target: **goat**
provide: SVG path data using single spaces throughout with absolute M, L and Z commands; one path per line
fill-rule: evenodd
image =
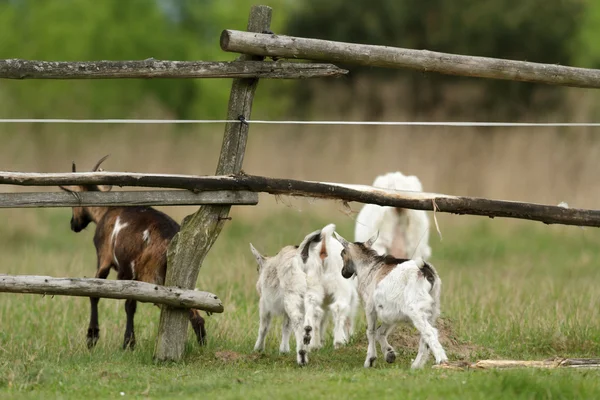
M 160 285 L 164 284 L 167 266 L 167 249 L 171 240 L 179 231 L 180 227 L 174 220 L 165 214 L 150 207 L 93 207 L 83 206 L 72 208 L 71 230 L 77 233 L 83 230 L 93 221 L 97 225 L 93 239 L 97 255 L 97 265 L 96 278 L 107 279 L 111 268 L 116 269 L 118 280 L 134 280 Z M 123 349 L 135 348 L 134 317 L 137 306 L 137 300 L 128 299 L 125 303 L 127 318 Z M 91 309 L 90 323 L 87 334 L 87 347 L 93 349 L 99 338 L 98 307 L 99 298 L 90 297 Z M 204 344 L 206 335 L 205 322 L 198 310 L 190 309 L 189 314 L 190 321 L 200 344 Z M 59 186 L 62 190 L 73 193 L 77 197 L 77 192 L 90 191 L 110 191 L 112 186 L 86 185 L 84 186 Z M 91 172 L 102 171 L 99 166 L 109 156 L 105 156 L 97 162 Z M 76 167 L 74 162 L 71 170 L 76 173 Z
M 331 312 L 334 322 L 333 346 L 337 348 L 347 343 L 353 332 L 354 321 L 358 304 L 358 295 L 355 286 L 352 281 L 344 279 L 341 275 L 343 263 L 341 256 L 342 246 L 333 236 L 336 226 L 330 223 L 321 230 L 311 233 L 299 249 L 298 255 L 306 271 L 307 287 L 307 293 L 305 299 L 305 325 L 314 327 L 312 338 L 309 349 L 316 349 L 321 347 L 329 310 Z
M 282 354 L 290 351 L 289 342 L 291 330 L 295 333 L 296 342 L 297 362 L 301 367 L 308 363 L 307 346 L 311 339 L 310 333 L 313 327 L 308 326 L 303 330 L 305 313 L 304 308 L 304 301 L 307 289 L 306 275 L 297 257 L 298 246 L 287 246 L 281 249 L 277 255 L 270 257 L 261 255 L 250 242 L 250 248 L 257 262 L 259 275 L 256 286 L 257 291 L 260 297 L 259 304 L 259 324 L 258 337 L 254 347 L 254 351 L 264 351 L 265 341 L 270 325 L 273 316 L 282 315 L 283 319 L 281 344 L 279 349 Z
M 447 363 L 447 356 L 438 339 L 438 332 L 434 326 L 440 312 L 441 281 L 434 267 L 420 259 L 415 260 L 399 259 L 389 256 L 380 256 L 372 247 L 377 238 L 376 234 L 365 242 L 350 243 L 336 233 L 334 234 L 343 246 L 341 254 L 343 261 L 342 276 L 347 279 L 356 275 L 358 282 L 358 290 L 364 303 L 367 322 L 368 351 L 364 366 L 372 367 L 377 358 L 376 341 L 378 341 L 388 363 L 394 363 L 396 356 L 394 349 L 388 342 L 387 338 L 397 323 L 409 319 L 421 334 L 418 353 L 412 364 L 412 368 L 421 368 L 427 360 L 430 348 L 437 364 Z M 375 330 L 377 319 L 381 320 L 381 325 Z
M 361 210 L 356 218 L 355 233 L 355 241 L 363 242 L 369 239 L 374 233 L 379 232 L 379 236 L 372 248 L 381 255 L 389 254 L 399 258 L 421 258 L 426 261 L 431 255 L 431 249 L 428 244 L 429 238 L 429 220 L 425 211 L 366 204 Z M 376 177 L 372 186 L 386 189 L 415 191 L 422 192 L 422 185 L 419 179 L 414 175 L 406 176 L 399 172 L 394 172 Z

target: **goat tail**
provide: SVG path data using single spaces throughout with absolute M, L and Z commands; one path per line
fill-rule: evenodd
M 420 259 L 415 260 L 420 271 L 423 275 L 431 284 L 431 288 L 429 292 L 433 299 L 434 304 L 433 311 L 432 319 L 432 323 L 434 323 L 440 313 L 440 302 L 442 282 L 434 266 L 426 262 L 421 258 L 418 258 Z
M 414 260 L 414 261 L 419 269 L 423 277 L 429 281 L 432 286 L 430 291 L 433 295 L 437 290 L 438 294 L 441 289 L 441 281 L 437 272 L 433 265 L 424 261 L 423 258 L 418 258 Z

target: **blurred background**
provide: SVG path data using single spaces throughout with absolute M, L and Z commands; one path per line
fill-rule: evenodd
M 395 170 L 420 176 L 426 191 L 557 204 L 563 200 L 573 207 L 596 207 L 600 194 L 597 182 L 600 144 L 598 128 L 513 128 L 310 126 L 252 126 L 244 166 L 247 173 L 290 178 L 370 184 L 376 175 Z M 600 68 L 600 2 L 589 0 L 401 0 L 328 0 L 266 0 L 259 2 L 273 7 L 272 31 L 282 34 L 594 68 Z M 302 81 L 261 80 L 255 99 L 253 119 L 582 122 L 598 122 L 600 99 L 597 91 L 343 65 L 352 72 L 343 78 Z M 173 60 L 233 60 L 237 55 L 220 51 L 219 36 L 223 29 L 244 29 L 252 0 L 173 0 L 0 0 L 0 57 L 45 60 L 129 60 L 149 58 Z M 222 138 L 223 125 L 101 125 L 1 124 L 0 169 L 38 172 L 69 171 L 72 159 L 84 170 L 105 154 L 112 154 L 104 167 L 109 170 L 148 172 L 214 174 Z M 225 117 L 231 80 L 194 80 L 0 81 L 0 118 L 166 118 L 215 119 Z M 278 199 L 262 196 L 262 206 L 252 210 L 252 214 L 268 212 Z M 239 208 L 241 213 L 250 214 L 250 208 Z M 4 187 L 0 190 L 32 190 Z

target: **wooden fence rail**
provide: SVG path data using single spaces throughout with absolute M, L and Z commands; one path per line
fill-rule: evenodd
M 303 59 L 391 68 L 407 68 L 427 72 L 435 72 L 445 74 L 549 84 L 589 88 L 600 88 L 600 70 L 580 68 L 549 64 L 450 54 L 430 51 L 350 43 L 268 34 L 246 32 L 234 30 L 226 30 L 221 33 L 220 46 L 225 51 L 282 58 Z
M 166 305 L 179 308 L 193 308 L 216 313 L 223 313 L 223 305 L 217 296 L 208 292 L 182 289 L 129 280 L 111 280 L 91 278 L 54 278 L 46 276 L 15 276 L 0 274 L 0 292 L 39 294 L 46 295 L 61 295 L 123 299 L 133 299 L 139 301 Z
M 79 192 L 75 193 L 59 192 L 11 193 L 0 193 L 0 208 L 22 208 L 55 207 L 100 206 L 150 206 L 165 205 L 174 206 L 220 204 L 251 205 L 258 205 L 258 194 L 246 191 L 209 191 L 196 193 L 184 190 L 154 190 L 149 191 Z
M 296 180 L 247 175 L 243 174 L 222 176 L 201 176 L 105 172 L 87 173 L 28 173 L 0 172 L 0 184 L 39 186 L 82 184 L 159 187 L 186 189 L 195 191 L 218 190 L 239 190 L 270 193 L 276 195 L 287 195 L 361 202 L 389 206 L 449 213 L 532 220 L 553 224 L 600 227 L 600 210 L 577 209 L 531 203 L 446 195 L 442 194 L 388 190 L 369 186 Z
M 331 64 L 320 64 L 280 62 L 246 61 L 220 62 L 190 61 L 167 61 L 151 59 L 136 61 L 96 61 L 76 62 L 42 61 L 15 59 L 0 60 L 0 78 L 5 79 L 90 79 L 155 78 L 246 78 L 253 77 L 287 79 L 310 78 L 340 76 L 349 72 Z

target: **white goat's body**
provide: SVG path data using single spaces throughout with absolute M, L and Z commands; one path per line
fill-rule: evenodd
M 417 310 L 427 315 L 427 319 L 436 319 L 439 314 L 439 290 L 442 282 L 437 278 L 434 286 L 425 278 L 414 260 L 410 260 L 398 265 L 376 285 L 372 293 L 372 301 L 379 320 L 385 323 L 394 324 L 398 322 L 411 320 L 409 316 L 412 310 Z
M 380 233 L 372 248 L 381 255 L 389 254 L 399 258 L 421 258 L 426 261 L 431 255 L 431 249 L 428 244 L 429 238 L 429 220 L 425 211 L 380 206 L 372 204 L 366 204 L 358 214 L 355 227 L 355 241 L 364 242 L 375 234 Z M 393 190 L 422 191 L 422 184 L 416 176 L 406 176 L 399 172 L 394 172 L 376 177 L 372 186 Z
M 329 312 L 333 318 L 334 326 L 333 343 L 336 348 L 347 343 L 353 333 L 355 316 L 359 301 L 355 283 L 342 277 L 341 272 L 343 262 L 340 254 L 343 248 L 341 244 L 332 237 L 335 228 L 335 224 L 329 224 L 316 234 L 314 240 L 301 245 L 297 257 L 304 265 L 307 278 L 307 293 L 305 301 L 306 314 L 305 319 L 305 326 L 312 326 L 313 332 L 309 349 L 314 349 L 322 347 L 325 330 Z M 303 246 L 310 246 L 304 253 L 304 260 L 302 253 Z
M 303 328 L 304 316 L 304 300 L 307 289 L 306 275 L 296 256 L 298 250 L 293 246 L 285 246 L 275 257 L 267 258 L 262 256 L 251 246 L 253 252 L 259 264 L 259 276 L 256 287 L 260 297 L 259 305 L 260 321 L 258 337 L 254 348 L 255 352 L 264 350 L 266 336 L 273 316 L 283 315 L 282 334 L 280 352 L 285 353 L 289 352 L 289 341 L 291 332 L 295 333 L 296 341 L 297 363 L 304 366 L 308 361 Z
M 364 367 L 371 367 L 377 357 L 376 341 L 380 342 L 381 350 L 386 356 L 386 361 L 391 362 L 395 361 L 395 353 L 393 347 L 388 343 L 387 338 L 397 323 L 410 320 L 421 334 L 418 354 L 412 365 L 413 369 L 422 367 L 427 360 L 430 348 L 433 353 L 437 363 L 446 362 L 447 358 L 438 338 L 438 333 L 434 326 L 439 314 L 439 309 L 441 286 L 441 280 L 431 265 L 427 265 L 432 276 L 433 284 L 426 277 L 427 273 L 422 269 L 425 264 L 422 260 L 409 260 L 393 266 L 382 264 L 382 260 L 368 268 L 358 270 L 358 284 L 361 297 L 364 303 L 367 320 L 367 336 L 369 344 Z M 377 319 L 381 322 L 380 328 L 375 329 Z M 387 275 L 381 272 L 387 269 L 391 269 Z

